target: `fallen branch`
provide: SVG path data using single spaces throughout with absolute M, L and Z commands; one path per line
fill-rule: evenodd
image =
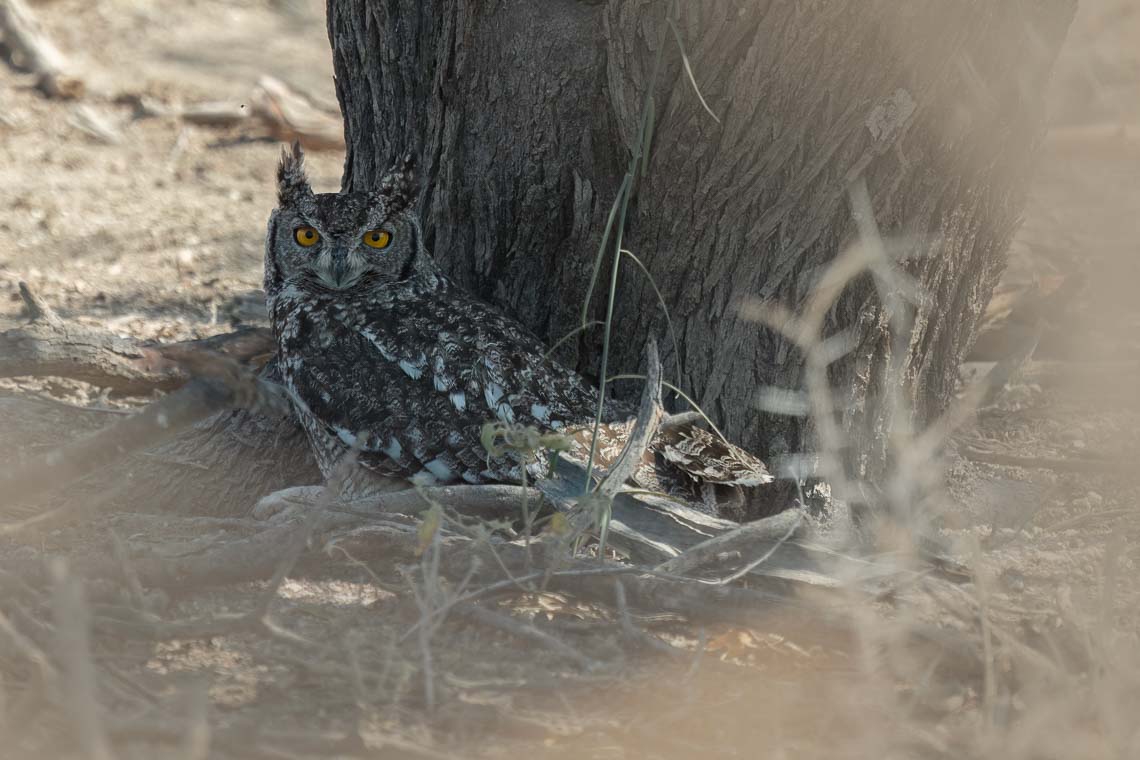
M 634 426 L 624 448 L 618 458 L 610 468 L 605 479 L 596 489 L 599 494 L 608 497 L 614 496 L 625 484 L 631 480 L 644 454 L 657 431 L 658 425 L 664 413 L 661 402 L 662 396 L 661 374 L 662 370 L 655 341 L 651 340 L 646 344 L 645 355 L 647 365 L 645 386 Z
M 35 376 L 57 376 L 79 380 L 123 394 L 149 394 L 155 390 L 170 391 L 184 385 L 194 373 L 192 366 L 212 355 L 220 355 L 252 368 L 259 368 L 273 355 L 274 343 L 268 329 L 250 328 L 205 339 L 160 346 L 142 346 L 132 340 L 118 337 L 106 331 L 64 321 L 24 283 L 20 283 L 20 293 L 32 319 L 27 325 L 0 333 L 0 377 Z
M 341 119 L 319 107 L 308 97 L 292 89 L 283 82 L 272 77 L 263 76 L 258 82 L 252 97 L 253 115 L 263 123 L 272 137 L 286 143 L 298 141 L 308 150 L 344 150 L 344 131 Z
M 45 34 L 23 0 L 0 0 L 0 36 L 6 45 L 19 59 L 19 64 L 37 77 L 37 87 L 50 97 L 70 99 L 81 97 L 85 89 L 85 83 L 76 75 L 67 59 Z
M 1127 465 L 1121 461 L 1088 459 L 1020 456 L 980 450 L 965 445 L 960 452 L 966 459 L 985 464 L 1033 469 L 1046 469 L 1055 471 L 1088 474 L 1124 473 Z
M 801 512 L 789 510 L 782 513 L 743 525 L 738 528 L 714 537 L 693 546 L 677 556 L 657 565 L 656 571 L 668 574 L 685 576 L 702 567 L 714 564 L 723 564 L 726 555 L 742 557 L 777 546 L 784 541 L 803 537 L 808 531 Z
M 192 381 L 179 390 L 146 407 L 137 414 L 102 429 L 90 436 L 35 458 L 19 467 L 0 474 L 0 493 L 4 494 L 6 506 L 21 504 L 44 492 L 82 477 L 134 451 L 155 445 L 172 437 L 180 431 L 220 410 L 231 407 L 255 408 L 280 414 L 286 413 L 287 402 L 276 387 L 245 374 L 219 360 L 221 368 Z M 227 376 L 225 370 L 230 370 L 233 376 Z

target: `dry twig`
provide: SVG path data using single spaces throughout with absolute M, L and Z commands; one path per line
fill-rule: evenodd
M 85 86 L 83 80 L 76 75 L 66 57 L 46 35 L 23 0 L 0 0 L 0 35 L 7 47 L 19 56 L 20 64 L 37 77 L 37 85 L 47 96 L 59 98 L 77 98 L 82 96 Z

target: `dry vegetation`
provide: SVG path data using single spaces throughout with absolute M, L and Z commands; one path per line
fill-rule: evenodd
M 963 385 L 962 403 L 938 434 L 895 432 L 899 464 L 885 488 L 896 519 L 878 526 L 878 556 L 820 565 L 838 585 L 750 576 L 746 583 L 716 584 L 802 526 L 785 521 L 722 545 L 703 566 L 693 551 L 650 572 L 584 558 L 552 564 L 559 542 L 492 542 L 487 522 L 458 513 L 447 492 L 362 521 L 323 492 L 302 518 L 247 518 L 253 505 L 227 505 L 225 518 L 160 515 L 123 493 L 90 495 L 45 518 L 11 517 L 14 491 L 0 497 L 0 755 L 7 757 L 621 757 L 1140 757 L 1140 484 L 1134 463 L 1140 448 L 1140 309 L 1132 292 L 1140 274 L 1140 1 L 1085 0 L 1054 83 L 1054 115 L 1024 224 Z M 326 129 L 332 90 L 324 27 L 315 3 L 281 0 L 128 2 L 55 0 L 30 6 L 62 56 L 50 76 L 0 68 L 0 330 L 20 329 L 29 318 L 164 344 L 201 339 L 261 320 L 255 297 L 278 138 L 300 132 L 312 142 L 310 167 L 319 190 L 337 187 L 342 157 Z M 65 377 L 7 377 L 0 381 L 0 479 L 47 451 L 113 426 L 149 400 Z M 861 266 L 892 276 L 872 226 L 816 292 L 826 310 L 830 287 Z M 987 395 L 970 382 L 1021 351 L 1029 340 L 1037 349 L 1003 390 Z M 265 400 L 239 364 L 198 366 L 191 374 L 227 380 L 239 401 Z M 813 534 L 801 544 L 850 546 L 841 513 L 804 518 Z M 809 357 L 819 350 L 808 309 L 793 326 Z M 828 401 L 818 372 L 805 391 L 817 414 Z M 476 506 L 501 520 L 504 494 L 489 491 Z M 836 497 L 855 488 L 832 477 Z M 163 403 L 186 402 L 185 387 Z

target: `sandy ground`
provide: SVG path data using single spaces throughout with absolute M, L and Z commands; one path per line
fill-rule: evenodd
M 1140 483 L 1134 463 L 1140 450 L 1140 220 L 1140 2 L 1084 1 L 1055 81 L 1053 123 L 1002 292 L 1084 279 L 1074 298 L 1049 312 L 1042 347 L 1021 378 L 958 439 L 958 445 L 1019 457 L 1095 463 L 1087 473 L 1052 466 L 1002 467 L 957 458 L 948 470 L 950 513 L 944 532 L 986 577 L 984 596 L 995 615 L 994 640 L 1059 641 L 1035 681 L 999 698 L 984 693 L 993 673 L 956 672 L 944 663 L 886 659 L 869 669 L 863 655 L 787 629 L 690 631 L 667 620 L 643 620 L 685 651 L 682 663 L 644 658 L 614 673 L 575 673 L 553 654 L 518 652 L 511 638 L 457 621 L 444 632 L 462 645 L 443 657 L 444 707 L 428 721 L 414 682 L 414 650 L 398 638 L 414 618 L 406 603 L 349 569 L 340 576 L 288 581 L 282 590 L 282 622 L 311 641 L 338 640 L 345 657 L 339 664 L 313 660 L 285 641 L 240 635 L 154 644 L 127 641 L 98 655 L 115 682 L 104 686 L 124 756 L 162 756 L 200 721 L 212 735 L 211 757 L 417 756 L 547 754 L 552 757 L 1001 757 L 1140 757 L 1134 717 L 1140 709 Z M 0 330 L 25 318 L 15 284 L 24 279 L 63 316 L 145 339 L 176 340 L 225 332 L 241 314 L 241 296 L 260 286 L 264 222 L 273 203 L 272 172 L 280 147 L 248 126 L 224 129 L 191 126 L 172 116 L 138 116 L 138 97 L 166 106 L 248 98 L 259 76 L 273 74 L 326 103 L 334 103 L 329 54 L 319 2 L 54 0 L 33 5 L 50 35 L 77 60 L 90 84 L 82 105 L 48 101 L 30 88 L 29 78 L 0 67 Z M 194 540 L 163 519 L 123 515 L 98 524 L 66 526 L 38 540 L 64 554 L 95 545 L 113 531 L 173 545 Z M 0 732 L 21 757 L 59 750 L 59 722 L 19 714 L 19 687 L 0 687 Z M 46 445 L 59 438 L 57 424 L 79 433 L 106 421 L 50 408 L 37 428 L 2 429 L 8 445 Z M 603 654 L 616 647 L 608 627 L 591 628 L 592 613 L 539 597 L 534 609 L 581 622 L 573 642 Z M 252 590 L 230 590 L 169 601 L 168 615 L 187 618 L 199 612 L 242 609 Z M 95 403 L 99 392 L 73 383 L 3 382 L 0 400 L 47 391 L 72 402 Z M 338 187 L 342 155 L 311 153 L 310 172 L 319 190 Z M 869 607 L 864 642 L 891 650 L 893 624 Z M 110 143 L 81 128 L 87 107 L 120 136 Z M 955 626 L 946 613 L 916 608 L 917 616 Z M 368 678 L 344 677 L 354 667 Z

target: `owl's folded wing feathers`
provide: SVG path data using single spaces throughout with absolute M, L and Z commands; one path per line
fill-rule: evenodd
M 424 483 L 520 481 L 526 465 L 528 480 L 546 475 L 546 461 L 513 450 L 492 457 L 480 439 L 484 423 L 491 421 L 563 433 L 573 444 L 566 456 L 584 462 L 590 453 L 598 394 L 579 375 L 546 358 L 542 344 L 513 320 L 451 287 L 448 312 L 423 316 L 432 329 L 415 330 L 414 312 L 428 308 L 424 299 L 379 303 L 375 310 L 333 311 L 322 321 L 323 341 L 305 340 L 291 383 L 305 416 L 323 428 L 333 446 L 357 450 L 360 463 L 381 475 L 409 478 Z M 710 432 L 690 425 L 659 431 L 634 478 L 641 486 L 676 493 L 702 483 L 749 486 L 772 480 L 762 462 Z M 622 451 L 632 427 L 632 410 L 608 401 L 594 454 L 597 467 L 603 473 Z M 398 309 L 400 321 L 391 316 Z

